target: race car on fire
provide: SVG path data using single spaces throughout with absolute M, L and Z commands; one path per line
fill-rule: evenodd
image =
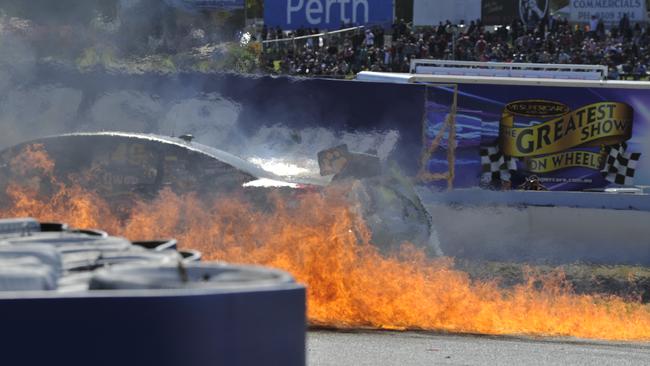
M 75 133 L 42 138 L 22 143 L 0 152 L 0 195 L 5 194 L 7 185 L 20 179 L 18 168 L 11 162 L 24 153 L 27 147 L 36 146 L 44 150 L 54 163 L 53 177 L 58 182 L 78 184 L 94 192 L 107 201 L 115 212 L 122 212 L 135 200 L 153 199 L 162 189 L 170 189 L 176 193 L 192 192 L 202 197 L 213 197 L 218 195 L 239 196 L 260 208 L 270 208 L 271 193 L 289 202 L 296 199 L 304 192 L 324 191 L 326 187 L 340 187 L 339 191 L 349 200 L 351 209 L 360 215 L 371 230 L 373 243 L 386 252 L 396 249 L 403 243 L 408 242 L 425 249 L 431 255 L 441 255 L 432 221 L 409 182 L 392 169 L 388 169 L 373 155 L 351 152 L 343 145 L 318 153 L 320 174 L 328 179 L 302 179 L 278 176 L 252 163 L 226 152 L 192 141 L 192 136 L 185 135 L 178 138 L 148 134 L 113 132 Z M 41 179 L 36 183 L 40 191 L 47 195 L 49 179 Z

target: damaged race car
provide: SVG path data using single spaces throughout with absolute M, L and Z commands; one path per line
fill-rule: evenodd
M 429 255 L 438 256 L 442 254 L 430 216 L 407 179 L 393 169 L 387 169 L 377 156 L 352 152 L 344 145 L 323 151 L 317 155 L 322 179 L 300 179 L 277 176 L 252 163 L 226 152 L 193 141 L 192 135 L 184 135 L 177 138 L 148 134 L 112 132 L 76 133 L 42 138 L 22 143 L 0 152 L 0 196 L 6 192 L 6 188 L 21 168 L 14 163 L 29 146 L 37 146 L 45 151 L 54 164 L 52 174 L 58 182 L 79 184 L 84 188 L 91 190 L 110 203 L 115 212 L 119 212 L 136 200 L 154 199 L 162 189 L 170 189 L 177 194 L 191 192 L 206 196 L 239 194 L 259 207 L 269 204 L 269 193 L 278 192 L 281 197 L 290 201 L 304 192 L 320 191 L 329 186 L 340 186 L 351 203 L 351 208 L 364 219 L 372 234 L 372 242 L 384 252 L 395 250 L 406 241 L 424 249 Z

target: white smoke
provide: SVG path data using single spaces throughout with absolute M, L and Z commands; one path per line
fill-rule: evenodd
M 292 176 L 312 176 L 318 174 L 317 153 L 322 150 L 345 143 L 354 151 L 377 153 L 385 161 L 395 147 L 400 134 L 396 131 L 390 131 L 369 133 L 340 133 L 324 127 L 297 129 L 290 128 L 280 122 L 270 126 L 263 120 L 259 121 L 260 127 L 251 134 L 244 135 L 238 123 L 242 107 L 238 103 L 223 98 L 216 94 L 209 94 L 200 97 L 184 99 L 172 105 L 162 118 L 155 132 L 168 135 L 193 134 L 198 142 L 235 154 L 279 175 Z M 269 119 L 275 120 L 277 116 L 269 116 Z
M 13 35 L 7 30 L 9 26 L 16 27 L 21 26 L 18 24 L 12 24 L 18 21 L 14 19 L 9 19 L 0 15 L 0 91 L 5 91 L 9 90 L 19 83 L 23 83 L 31 81 L 36 60 L 36 56 L 34 50 L 25 42 L 18 37 Z
M 195 136 L 198 142 L 217 148 L 229 145 L 235 145 L 233 139 L 237 139 L 237 123 L 241 109 L 238 104 L 222 98 L 215 94 L 209 94 L 199 98 L 191 98 L 179 101 L 168 110 L 158 126 L 158 132 L 165 135 L 179 135 L 188 133 Z
M 279 125 L 267 127 L 262 127 L 248 142 L 239 154 L 262 167 L 279 175 L 291 175 L 314 176 L 318 175 L 317 153 L 322 150 L 343 144 L 347 144 L 350 150 L 360 152 L 370 152 L 376 154 L 383 160 L 387 159 L 390 153 L 395 147 L 400 134 L 396 131 L 378 132 L 338 133 L 334 130 L 322 127 L 318 128 L 309 128 L 298 130 Z
M 146 132 L 151 126 L 155 126 L 160 119 L 164 114 L 164 109 L 161 103 L 150 96 L 140 92 L 125 90 L 107 94 L 99 98 L 89 109 L 88 122 L 80 124 L 77 129 L 81 131 L 94 131 L 103 130 L 133 132 Z
M 319 151 L 346 143 L 351 151 L 375 153 L 385 161 L 395 147 L 400 135 L 396 130 L 370 132 L 345 132 L 326 127 L 290 128 L 293 116 L 290 110 L 282 108 L 258 121 L 259 128 L 244 132 L 239 124 L 242 106 L 215 93 L 207 94 L 192 91 L 162 90 L 156 92 L 169 96 L 165 99 L 146 92 L 126 89 L 101 93 L 102 85 L 98 86 L 99 94 L 55 84 L 47 84 L 35 79 L 38 69 L 36 52 L 24 34 L 29 34 L 30 24 L 23 20 L 0 18 L 0 126 L 3 132 L 0 136 L 0 149 L 25 141 L 51 135 L 76 132 L 111 131 L 150 133 L 173 136 L 193 134 L 197 142 L 235 154 L 282 175 L 318 175 L 316 156 Z M 10 24 L 12 32 L 2 31 L 5 24 Z M 14 31 L 25 28 L 23 33 Z
M 79 90 L 51 85 L 33 85 L 36 66 L 36 54 L 29 44 L 20 37 L 6 31 L 9 23 L 14 28 L 22 26 L 17 20 L 0 17 L 0 127 L 2 132 L 0 136 L 0 149 L 28 139 L 66 132 L 69 125 L 74 119 L 82 98 L 82 94 Z
M 68 124 L 74 120 L 82 98 L 82 93 L 77 90 L 49 85 L 33 88 L 18 88 L 5 90 L 0 106 L 0 124 L 5 127 L 0 135 L 0 146 L 42 136 L 47 136 L 67 132 Z

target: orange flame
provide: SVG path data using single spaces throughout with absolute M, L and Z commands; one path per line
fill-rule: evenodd
M 79 185 L 73 185 L 69 187 L 56 180 L 54 173 L 55 165 L 40 144 L 33 144 L 24 148 L 21 153 L 11 160 L 10 167 L 12 174 L 12 181 L 8 182 L 5 192 L 8 204 L 3 206 L 2 217 L 23 217 L 27 216 L 36 217 L 44 221 L 57 221 L 65 218 L 70 220 L 62 220 L 87 228 L 96 228 L 100 227 L 119 228 L 119 220 L 113 215 L 107 202 L 94 193 L 84 189 Z
M 122 219 L 112 214 L 107 203 L 94 194 L 75 185 L 66 187 L 50 178 L 55 184 L 51 200 L 41 196 L 33 189 L 12 184 L 7 191 L 8 202 L 0 211 L 5 216 L 35 216 L 42 220 L 61 220 L 79 227 L 99 227 L 133 239 L 177 237 L 182 246 L 201 250 L 207 259 L 264 265 L 281 268 L 293 274 L 297 280 L 308 285 L 308 317 L 311 324 L 344 328 L 413 329 L 490 334 L 561 336 L 614 340 L 650 340 L 650 309 L 647 305 L 613 296 L 579 295 L 573 292 L 560 272 L 545 276 L 529 275 L 526 283 L 510 289 L 501 289 L 495 281 L 472 281 L 467 274 L 453 269 L 453 259 L 431 259 L 414 246 L 406 244 L 393 256 L 382 255 L 371 243 L 369 231 L 337 189 L 307 193 L 297 200 L 289 203 L 278 195 L 271 195 L 273 210 L 263 210 L 239 199 L 231 197 L 207 200 L 194 194 L 180 195 L 164 189 L 155 200 L 135 202 L 129 214 Z M 38 159 L 46 174 L 47 160 Z

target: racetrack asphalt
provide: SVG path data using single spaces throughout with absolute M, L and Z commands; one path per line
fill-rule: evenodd
M 420 332 L 364 331 L 356 332 L 320 330 L 308 331 L 307 344 L 308 366 L 357 366 L 466 365 L 650 365 L 650 343 L 604 342 L 572 339 L 454 335 Z

